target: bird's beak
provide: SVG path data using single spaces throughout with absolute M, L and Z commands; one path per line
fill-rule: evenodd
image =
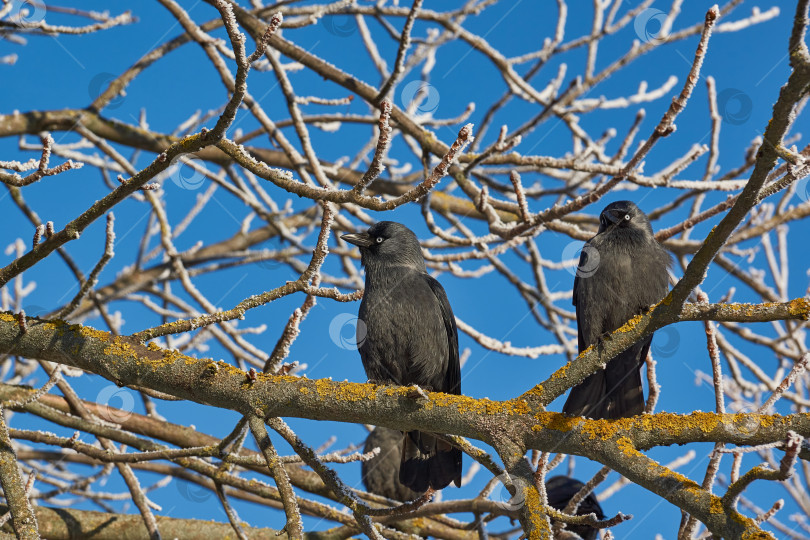
M 371 236 L 367 233 L 349 233 L 341 236 L 342 239 L 350 243 L 360 247 L 369 247 L 372 243 Z
M 629 216 L 624 212 L 616 210 L 610 210 L 605 213 L 606 217 L 614 224 L 618 223 L 625 219 L 629 219 Z

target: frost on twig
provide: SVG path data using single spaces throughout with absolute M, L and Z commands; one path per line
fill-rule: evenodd
M 0 170 L 0 180 L 8 186 L 21 187 L 29 185 L 38 181 L 47 176 L 53 176 L 72 169 L 78 169 L 82 167 L 83 163 L 75 163 L 71 160 L 54 167 L 48 167 L 51 155 L 52 148 L 54 141 L 50 134 L 45 134 L 41 137 L 42 145 L 42 156 L 38 162 L 30 161 L 26 163 L 22 163 L 14 161 L 10 162 L 0 161 L 0 168 L 22 172 L 36 168 L 35 171 L 23 177 L 16 173 L 7 173 Z

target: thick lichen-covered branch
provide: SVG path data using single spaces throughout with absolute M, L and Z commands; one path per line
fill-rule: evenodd
M 694 413 L 690 415 L 657 414 L 612 421 L 573 418 L 547 411 L 525 399 L 498 401 L 430 392 L 426 400 L 411 400 L 408 387 L 390 387 L 258 374 L 251 380 L 245 372 L 223 362 L 189 357 L 178 353 L 77 325 L 28 319 L 28 332 L 22 335 L 15 315 L 0 315 L 0 352 L 53 361 L 92 371 L 120 384 L 141 386 L 193 401 L 266 417 L 293 416 L 324 420 L 367 422 L 403 430 L 422 429 L 465 436 L 502 446 L 505 438 L 523 447 L 584 455 L 609 465 L 632 481 L 653 490 L 650 479 L 637 473 L 619 457 L 624 447 L 643 449 L 661 445 L 719 441 L 737 444 L 761 444 L 783 440 L 791 430 L 804 436 L 810 435 L 810 414 L 784 415 Z M 702 499 L 689 500 L 658 493 L 698 517 L 706 512 L 697 506 Z M 734 524 L 713 517 L 713 530 L 723 531 Z
M 742 538 L 763 540 L 774 539 L 773 535 L 762 530 L 755 521 L 736 512 L 732 513 L 725 513 L 720 498 L 703 489 L 695 482 L 678 473 L 669 470 L 638 451 L 629 440 L 621 438 L 617 441 L 620 453 L 609 452 L 605 463 L 613 468 L 615 463 L 621 462 L 623 469 L 632 471 L 629 477 L 625 472 L 621 473 L 639 483 L 683 509 L 688 509 L 689 513 L 702 521 L 714 535 L 726 538 Z

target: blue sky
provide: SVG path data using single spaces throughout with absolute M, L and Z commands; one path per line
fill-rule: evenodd
M 137 2 L 132 9 L 137 23 L 86 36 L 30 37 L 25 47 L 0 41 L 0 55 L 20 54 L 15 66 L 1 65 L 0 101 L 5 112 L 86 107 L 107 83 L 155 46 L 182 32 L 172 17 L 157 3 Z M 750 142 L 764 131 L 779 89 L 789 74 L 787 43 L 794 9 L 790 2 L 744 2 L 728 20 L 742 19 L 757 5 L 763 12 L 777 4 L 782 10 L 777 17 L 737 33 L 715 33 L 701 74 L 715 77 L 723 117 L 719 163 L 724 172 L 739 165 Z M 147 69 L 102 115 L 135 125 L 142 109 L 152 130 L 168 133 L 197 110 L 205 113 L 220 106 L 227 97 L 221 83 L 199 47 L 188 43 Z M 673 74 L 679 82 L 654 103 L 583 115 L 580 125 L 595 138 L 612 126 L 620 133 L 607 147 L 615 152 L 640 106 L 648 111 L 638 137 L 646 138 L 682 85 L 691 64 L 698 35 L 648 53 L 592 90 L 588 97 L 616 98 L 636 89 L 642 80 L 657 89 Z M 492 274 L 477 280 L 466 280 L 440 275 L 457 316 L 485 333 L 519 347 L 554 343 L 554 338 L 536 324 L 522 299 L 501 277 Z M 656 337 L 654 345 L 662 391 L 657 410 L 683 413 L 714 408 L 713 388 L 695 384 L 695 371 L 711 372 L 701 323 L 682 323 Z M 503 80 L 491 63 L 459 40 L 440 49 L 431 77 L 435 117 L 454 118 L 473 101 L 477 108 L 468 121 L 478 125 L 487 109 L 506 90 Z M 307 376 L 365 381 L 357 351 L 346 345 L 351 329 L 342 328 L 342 340 L 329 339 L 330 323 L 345 313 L 355 314 L 358 306 L 321 299 L 306 320 L 289 358 L 308 364 Z M 485 351 L 464 334 L 460 344 L 473 350 L 462 372 L 465 395 L 509 399 L 541 381 L 565 361 L 562 355 L 529 359 Z M 494 6 L 463 24 L 509 57 L 537 50 L 554 29 L 557 3 L 523 1 Z M 352 20 L 340 17 L 304 29 L 284 31 L 285 37 L 372 85 L 380 82 Z M 25 199 L 43 217 L 59 227 L 108 192 L 96 169 L 87 167 L 24 188 Z M 602 505 L 607 514 L 632 513 L 636 518 L 614 529 L 617 537 L 675 537 L 680 512 L 637 486 L 629 486 Z M 289 268 L 244 266 L 199 277 L 195 283 L 216 305 L 225 308 L 295 277 Z M 705 82 L 701 79 L 686 110 L 678 117 L 676 133 L 659 143 L 646 160 L 645 172 L 658 171 L 695 144 L 708 144 L 711 133 Z M 237 233 L 246 208 L 220 190 L 200 220 L 178 239 L 178 249 L 187 249 L 198 241 L 215 242 Z M 132 259 L 147 223 L 148 206 L 131 199 L 116 207 L 116 256 L 100 276 L 101 285 L 110 282 Z M 25 303 L 48 308 L 67 302 L 77 289 L 62 262 L 53 256 L 24 275 L 38 286 Z M 170 484 L 149 494 L 169 516 L 227 520 L 214 496 Z M 238 418 L 237 414 L 186 403 L 160 403 L 160 412 L 174 422 L 195 424 L 202 432 L 224 437 Z M 271 351 L 291 311 L 304 299 L 293 295 L 249 312 L 244 325 L 268 324 L 268 331 L 249 339 L 259 348 Z M 337 135 L 312 129 L 313 143 L 320 157 L 332 161 L 355 154 L 368 139 L 368 126 L 345 125 Z M 534 130 L 516 150 L 522 153 L 561 157 L 572 150 L 568 128 L 553 119 Z M 334 432 L 337 447 L 363 442 L 363 426 L 289 419 L 307 443 L 317 447 Z M 275 121 L 289 118 L 286 103 L 272 74 L 252 71 L 248 88 Z M 104 225 L 101 219 L 66 248 L 88 272 L 102 251 Z M 672 199 L 674 190 L 639 189 L 610 195 L 586 211 L 593 216 L 609 201 L 629 198 L 648 211 Z M 600 70 L 624 54 L 640 35 L 632 24 L 602 42 L 595 69 Z M 299 93 L 337 99 L 349 92 L 304 69 L 289 75 Z M 3 190 L 0 205 L 6 215 L 2 248 L 19 236 L 28 244 L 33 231 Z M 501 122 L 513 129 L 538 112 L 537 105 L 513 99 L 486 134 L 481 146 L 491 143 Z M 720 267 L 711 266 L 704 287 L 714 301 L 735 285 L 738 301 L 757 299 Z M 182 219 L 201 191 L 166 182 L 164 189 L 170 221 Z M 584 68 L 585 51 L 578 49 L 551 61 L 532 82 L 542 89 L 562 62 L 568 63 L 567 82 Z M 591 2 L 570 1 L 565 42 L 590 31 Z M 804 249 L 791 251 L 790 297 L 805 294 L 810 257 Z M 241 518 L 252 525 L 282 528 L 282 514 L 236 501 Z M 134 303 L 114 302 L 125 318 L 124 332 L 135 332 L 158 322 Z M 422 239 L 429 236 L 415 204 L 384 214 L 370 212 L 377 219 L 392 219 L 410 224 Z M 547 231 L 538 240 L 544 258 L 560 262 L 572 239 Z M 687 1 L 673 27 L 676 31 L 701 21 L 712 1 Z M 679 471 L 700 482 L 711 445 L 695 445 L 696 458 Z M 84 397 L 92 399 L 110 385 L 98 377 L 86 376 L 71 381 Z M 761 482 L 746 494 L 766 507 L 785 493 Z M 377 25 L 371 25 L 382 55 L 391 66 L 398 45 Z M 29 159 L 37 153 L 20 151 L 16 139 L 0 139 L 0 159 Z M 180 2 L 198 23 L 216 17 L 215 10 L 200 1 Z M 444 490 L 444 499 L 474 496 L 488 479 L 480 472 L 469 488 Z M 547 274 L 551 291 L 571 290 L 572 272 L 562 270 Z M 407 104 L 407 84 L 420 76 L 416 69 L 399 84 L 392 97 L 398 107 Z M 585 480 L 600 467 L 584 458 L 576 458 L 575 477 Z M 660 448 L 648 453 L 664 463 L 684 454 L 687 448 Z M 228 135 L 258 126 L 242 109 Z M 708 157 L 703 157 L 677 177 L 700 180 Z M 359 465 L 337 465 L 338 470 L 351 486 L 359 482 Z M 748 349 L 767 373 L 774 371 L 775 359 L 766 352 Z M 450 144 L 461 124 L 435 128 L 436 137 Z M 12 419 L 11 426 L 46 428 L 45 424 L 22 414 Z M 531 281 L 530 268 L 511 257 L 503 258 L 524 280 Z M 417 168 L 421 165 L 402 144 L 391 155 Z M 86 1 L 81 8 L 123 10 L 123 3 Z M 133 404 L 139 413 L 140 399 L 123 398 L 125 389 L 111 397 L 110 406 Z M 656 230 L 673 225 L 684 217 L 677 211 L 652 224 Z M 339 112 L 366 114 L 369 108 L 357 98 Z M 527 172 L 523 182 L 555 186 L 555 180 Z M 690 237 L 703 238 L 716 220 L 697 226 Z M 807 226 L 803 222 L 792 226 L 788 239 L 794 243 Z M 73 133 L 53 133 L 58 144 L 78 140 Z M 427 1 L 425 7 L 441 11 L 456 3 Z M 789 500 L 779 515 L 783 522 L 797 509 Z M 704 208 L 725 198 L 725 193 L 708 194 Z M 123 485 L 114 475 L 104 491 L 123 490 Z M 212 342 L 211 357 L 228 358 L 228 354 Z M 545 199 L 529 203 L 535 212 L 555 201 Z M 305 112 L 334 112 L 334 108 L 308 105 Z M 418 21 L 413 34 L 423 37 L 429 25 Z M 468 219 L 465 223 L 481 234 L 485 225 Z M 323 528 L 327 523 L 308 518 L 306 527 Z M 141 153 L 136 164 L 144 166 L 155 157 Z M 270 192 L 281 204 L 288 198 L 277 189 Z M 325 269 L 339 271 L 338 260 L 328 260 Z M 761 251 L 750 265 L 764 267 Z M 756 464 L 756 457 L 746 457 L 744 467 Z M 307 204 L 293 197 L 294 209 Z M 667 10 L 667 2 L 657 2 L 654 7 Z M 559 411 L 562 397 L 550 406 Z M 69 22 L 56 15 L 48 21 Z M 252 144 L 268 145 L 261 137 Z M 272 240 L 263 248 L 280 246 Z M 99 319 L 88 323 L 103 328 Z M 391 20 L 400 29 L 402 19 Z

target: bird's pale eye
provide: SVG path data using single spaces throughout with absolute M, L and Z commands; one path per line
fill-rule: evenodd
M 624 218 L 627 222 L 628 221 L 631 219 L 631 216 L 628 214 L 625 214 Z
M 376 243 L 379 244 L 381 244 L 383 242 L 384 238 L 382 237 L 377 237 L 376 239 Z

